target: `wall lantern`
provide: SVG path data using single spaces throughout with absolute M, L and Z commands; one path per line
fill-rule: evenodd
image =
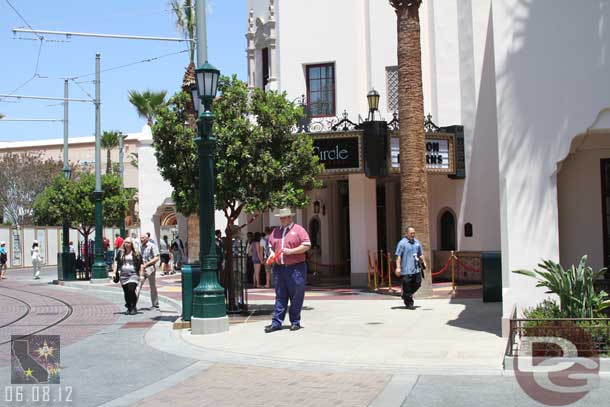
M 320 212 L 320 201 L 318 200 L 316 200 L 313 205 L 314 207 L 314 212 L 315 214 L 319 214 Z
M 374 120 L 374 112 L 378 110 L 380 98 L 380 94 L 374 89 L 373 89 L 367 94 L 367 98 L 369 109 L 369 120 Z

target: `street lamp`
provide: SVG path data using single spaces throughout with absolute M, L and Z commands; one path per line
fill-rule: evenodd
M 369 120 L 374 120 L 374 112 L 378 110 L 380 98 L 380 94 L 374 89 L 373 89 L 367 93 L 367 98 L 369 109 Z
M 216 96 L 220 71 L 206 61 L 203 65 L 196 69 L 196 85 L 191 94 L 195 106 L 199 105 L 195 101 L 200 100 L 196 142 L 198 147 L 199 169 L 199 215 L 200 249 L 199 256 L 201 272 L 201 278 L 199 284 L 193 291 L 193 305 L 191 323 L 191 334 L 209 334 L 227 331 L 229 327 L 225 302 L 224 290 L 217 281 L 217 254 L 214 242 L 214 192 L 215 188 L 213 150 L 215 146 L 215 139 L 212 133 L 214 115 L 211 110 L 213 101 Z

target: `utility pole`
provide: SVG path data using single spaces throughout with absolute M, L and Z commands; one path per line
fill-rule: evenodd
M 100 54 L 96 52 L 95 69 L 95 161 L 95 173 L 96 181 L 94 194 L 95 202 L 95 259 L 92 270 L 91 282 L 105 282 L 108 278 L 104 256 L 103 247 L 102 189 L 101 174 L 101 133 L 100 110 Z
M 62 251 L 58 255 L 58 279 L 65 281 L 76 280 L 75 265 L 75 253 L 70 253 L 69 244 L 69 219 L 64 218 L 62 228 Z M 64 79 L 64 96 L 63 143 L 63 171 L 65 179 L 69 180 L 71 176 L 71 172 L 69 164 L 69 88 L 68 79 Z

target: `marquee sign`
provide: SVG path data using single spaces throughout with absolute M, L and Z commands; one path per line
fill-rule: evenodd
M 339 134 L 334 133 L 316 134 L 313 138 L 313 146 L 314 152 L 319 158 L 325 169 L 323 173 L 325 175 L 339 173 L 354 173 L 363 171 L 362 156 L 362 136 L 361 132 L 351 132 Z
M 431 174 L 441 174 L 450 175 L 455 174 L 455 148 L 454 135 L 449 133 L 432 133 L 426 135 L 426 160 L 427 172 Z M 391 136 L 390 161 L 390 173 L 400 173 L 399 152 L 399 138 Z

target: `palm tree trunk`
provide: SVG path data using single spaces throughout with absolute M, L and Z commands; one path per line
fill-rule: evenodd
M 107 149 L 107 157 L 106 170 L 106 174 L 110 174 L 111 172 L 111 150 L 109 149 Z
M 403 233 L 409 225 L 415 228 L 418 240 L 421 242 L 428 265 L 431 265 L 428 204 L 428 185 L 425 157 L 425 142 L 421 52 L 419 12 L 421 0 L 393 2 L 397 15 L 398 40 L 399 104 L 400 130 L 400 174 L 402 225 Z M 422 295 L 431 294 L 431 273 L 428 269 L 420 291 Z

